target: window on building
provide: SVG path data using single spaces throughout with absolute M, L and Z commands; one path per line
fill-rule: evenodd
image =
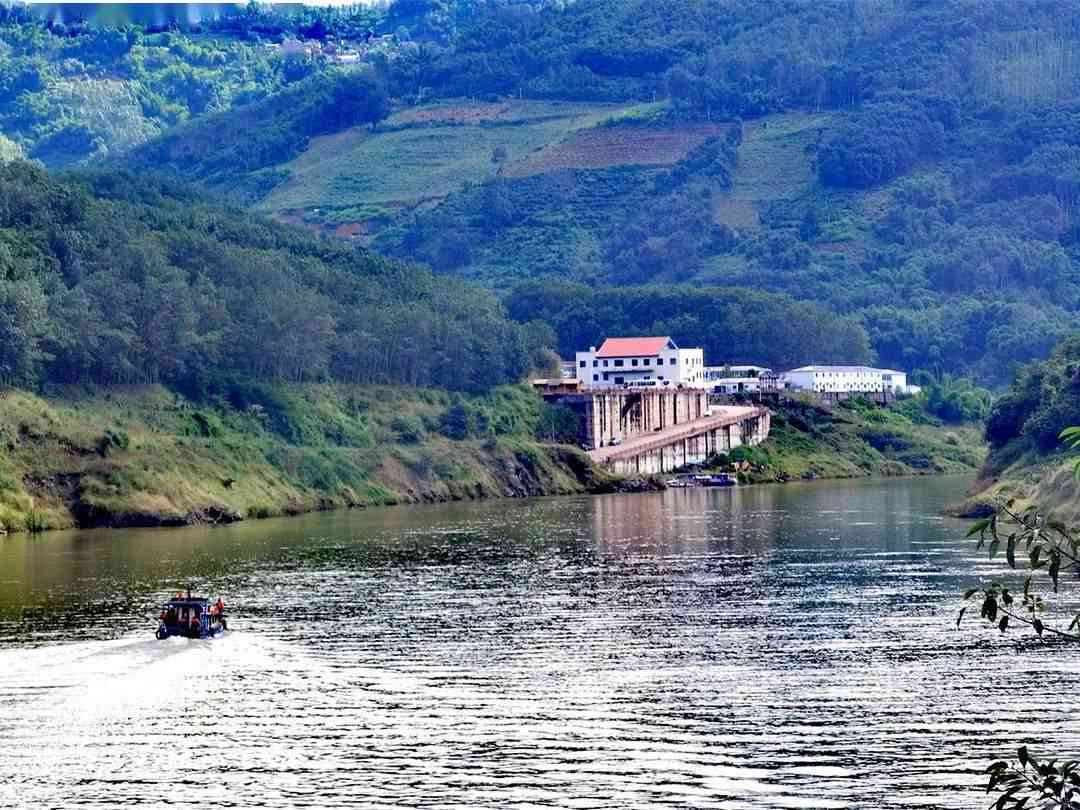
M 603 360 L 603 365 L 606 369 L 609 365 L 609 363 L 607 359 Z
M 593 381 L 595 382 L 599 380 L 599 375 L 594 373 L 593 376 Z
M 578 367 L 585 368 L 587 364 L 585 360 L 581 360 Z
M 622 367 L 624 363 L 625 362 L 621 359 L 615 359 L 614 362 L 615 367 Z
M 643 365 L 646 366 L 650 366 L 651 363 L 650 358 L 645 358 L 643 361 Z
M 670 365 L 675 365 L 677 361 L 676 357 L 672 357 L 668 360 Z
M 634 358 L 636 359 L 632 359 L 631 364 L 633 366 L 637 366 L 638 364 L 638 359 Z
M 598 361 L 594 359 L 592 362 L 592 365 L 594 368 L 598 366 L 599 365 Z
M 608 381 L 609 377 L 608 373 L 604 372 L 603 377 L 604 381 Z

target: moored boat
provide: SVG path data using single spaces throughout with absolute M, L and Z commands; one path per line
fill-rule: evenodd
M 735 486 L 737 482 L 734 477 L 726 473 L 720 473 L 709 476 L 709 481 L 706 482 L 706 486 Z
M 734 477 L 726 473 L 720 473 L 716 474 L 706 474 L 694 476 L 699 486 L 712 487 L 734 486 L 737 482 Z
M 191 638 L 208 638 L 227 630 L 227 624 L 224 609 L 224 604 L 220 598 L 212 604 L 208 598 L 193 597 L 189 589 L 186 596 L 179 592 L 162 606 L 156 636 L 159 640 L 174 636 L 181 636 Z

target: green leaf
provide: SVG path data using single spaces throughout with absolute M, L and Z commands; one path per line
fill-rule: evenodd
M 1027 746 L 1022 746 L 1018 749 L 1017 756 L 1018 760 L 1022 767 L 1026 767 L 1029 760 L 1029 754 Z
M 971 588 L 966 591 L 963 598 L 966 600 L 970 599 L 972 596 L 979 592 L 980 588 Z
M 1048 573 L 1053 583 L 1053 589 L 1056 594 L 1058 590 L 1058 576 L 1060 568 L 1061 560 L 1060 552 L 1055 549 L 1051 551 L 1051 556 Z
M 998 628 L 1001 633 L 1005 632 L 1008 626 L 1009 622 L 1009 615 L 1003 615 L 998 624 Z
M 986 518 L 977 521 L 972 525 L 967 534 L 967 537 L 971 537 L 981 532 L 985 531 L 991 522 L 991 518 Z
M 1038 636 L 1041 637 L 1043 633 L 1044 627 L 1043 623 L 1040 619 L 1036 617 L 1032 623 L 1035 630 Z
M 1000 540 L 995 537 L 991 542 L 989 546 L 989 550 L 988 555 L 990 559 L 993 559 L 997 552 L 1000 548 Z
M 960 610 L 956 623 L 957 628 L 959 628 L 963 617 L 967 609 L 966 605 L 965 607 Z
M 1060 432 L 1059 437 L 1061 440 L 1071 447 L 1075 448 L 1080 447 L 1080 426 L 1070 426 L 1072 427 L 1067 427 Z
M 1016 565 L 1015 555 L 1016 543 L 1015 535 L 1012 535 L 1008 538 L 1006 554 L 1007 561 L 1010 567 L 1015 569 Z

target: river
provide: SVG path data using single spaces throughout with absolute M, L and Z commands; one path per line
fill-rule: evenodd
M 960 498 L 968 480 L 943 478 L 765 486 L 594 497 L 499 501 L 330 513 L 209 529 L 92 531 L 0 538 L 0 807 L 52 808 L 120 806 L 426 808 L 985 808 L 981 773 L 989 761 L 1027 740 L 1038 750 L 1080 753 L 1080 667 L 1074 650 L 954 623 L 963 588 L 1002 569 L 976 556 L 963 522 L 939 517 L 941 507 Z M 210 641 L 153 639 L 155 605 L 187 582 L 227 603 L 231 631 Z

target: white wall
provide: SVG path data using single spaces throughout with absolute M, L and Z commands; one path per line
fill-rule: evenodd
M 906 373 L 887 369 L 864 368 L 848 370 L 841 367 L 828 367 L 822 366 L 805 370 L 799 369 L 787 372 L 781 378 L 793 388 L 818 392 L 842 393 L 859 392 L 866 393 L 881 392 L 885 390 L 895 393 L 907 393 Z
M 700 347 L 687 349 L 664 349 L 659 355 L 647 357 L 621 357 L 597 358 L 595 351 L 577 352 L 575 358 L 575 369 L 578 377 L 585 388 L 612 387 L 649 381 L 662 388 L 665 381 L 669 384 L 665 387 L 705 387 L 703 351 Z M 605 382 L 604 373 L 609 376 Z

